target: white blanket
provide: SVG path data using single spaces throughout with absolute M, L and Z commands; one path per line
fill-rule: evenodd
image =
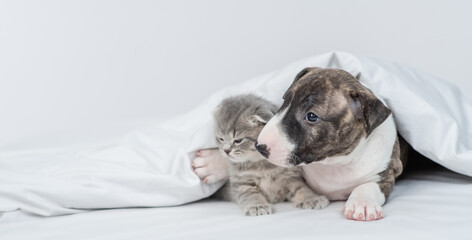
M 282 101 L 281 97 L 299 71 L 306 67 L 312 66 L 344 69 L 354 75 L 361 73 L 360 81 L 371 89 L 377 95 L 383 98 L 392 110 L 400 133 L 415 149 L 427 157 L 452 170 L 472 177 L 472 101 L 462 95 L 455 86 L 429 75 L 401 65 L 340 52 L 334 52 L 298 61 L 274 72 L 222 90 L 216 93 L 194 110 L 160 125 L 134 131 L 126 136 L 111 143 L 74 149 L 4 152 L 0 152 L 0 211 L 5 212 L 19 209 L 31 213 L 46 216 L 75 213 L 85 210 L 109 208 L 167 206 L 183 204 L 209 196 L 219 188 L 222 183 L 208 185 L 201 182 L 191 169 L 190 162 L 196 149 L 214 147 L 211 113 L 215 106 L 224 98 L 230 95 L 252 92 L 280 105 Z

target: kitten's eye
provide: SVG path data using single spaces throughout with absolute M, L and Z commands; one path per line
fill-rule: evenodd
M 241 138 L 242 139 L 238 139 L 234 141 L 234 142 L 238 144 L 242 142 L 243 139 Z
M 225 140 L 222 138 L 217 138 L 219 141 L 223 142 Z
M 319 117 L 315 114 L 313 112 L 309 112 L 305 117 L 305 120 L 312 122 L 317 122 L 319 119 Z

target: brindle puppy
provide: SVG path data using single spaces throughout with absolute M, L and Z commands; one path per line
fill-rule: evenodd
M 399 146 L 405 142 L 399 140 L 391 111 L 368 89 L 349 73 L 339 69 L 306 68 L 298 74 L 284 96 L 284 103 L 277 113 L 265 126 L 258 138 L 257 149 L 271 162 L 284 168 L 302 164 L 305 177 L 308 183 L 315 191 L 325 195 L 331 200 L 347 200 L 344 211 L 346 218 L 356 220 L 374 220 L 383 218 L 382 206 L 392 191 L 395 181 L 402 171 L 404 164 L 401 160 L 406 160 L 406 148 Z

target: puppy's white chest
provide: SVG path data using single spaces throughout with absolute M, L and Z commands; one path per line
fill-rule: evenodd
M 363 183 L 371 181 L 377 181 L 380 177 L 376 174 L 370 174 L 358 169 L 354 166 L 349 165 L 343 166 L 333 166 L 317 164 L 312 164 L 303 166 L 304 175 L 308 185 L 316 192 L 324 195 L 331 200 L 343 200 L 347 199 L 354 188 Z
M 393 147 L 396 137 L 396 132 L 392 118 L 391 116 L 375 130 L 368 139 L 361 139 L 358 145 L 349 155 L 330 158 L 314 163 L 309 164 L 302 167 L 306 180 L 309 186 L 318 193 L 323 194 L 332 200 L 343 200 L 347 199 L 354 188 L 364 183 L 371 182 L 378 182 L 380 179 L 379 173 L 385 170 L 388 166 L 391 156 Z

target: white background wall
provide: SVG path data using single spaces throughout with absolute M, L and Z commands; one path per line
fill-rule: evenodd
M 73 129 L 85 133 L 97 132 L 115 122 L 139 120 L 182 113 L 195 106 L 215 90 L 278 68 L 298 59 L 334 50 L 341 50 L 405 63 L 458 84 L 467 95 L 472 91 L 472 24 L 472 1 L 377 1 L 373 0 L 353 1 L 273 1 L 240 1 L 89 1 L 4 1 L 0 1 L 0 148 L 12 146 L 22 139 L 45 137 L 67 129 Z

